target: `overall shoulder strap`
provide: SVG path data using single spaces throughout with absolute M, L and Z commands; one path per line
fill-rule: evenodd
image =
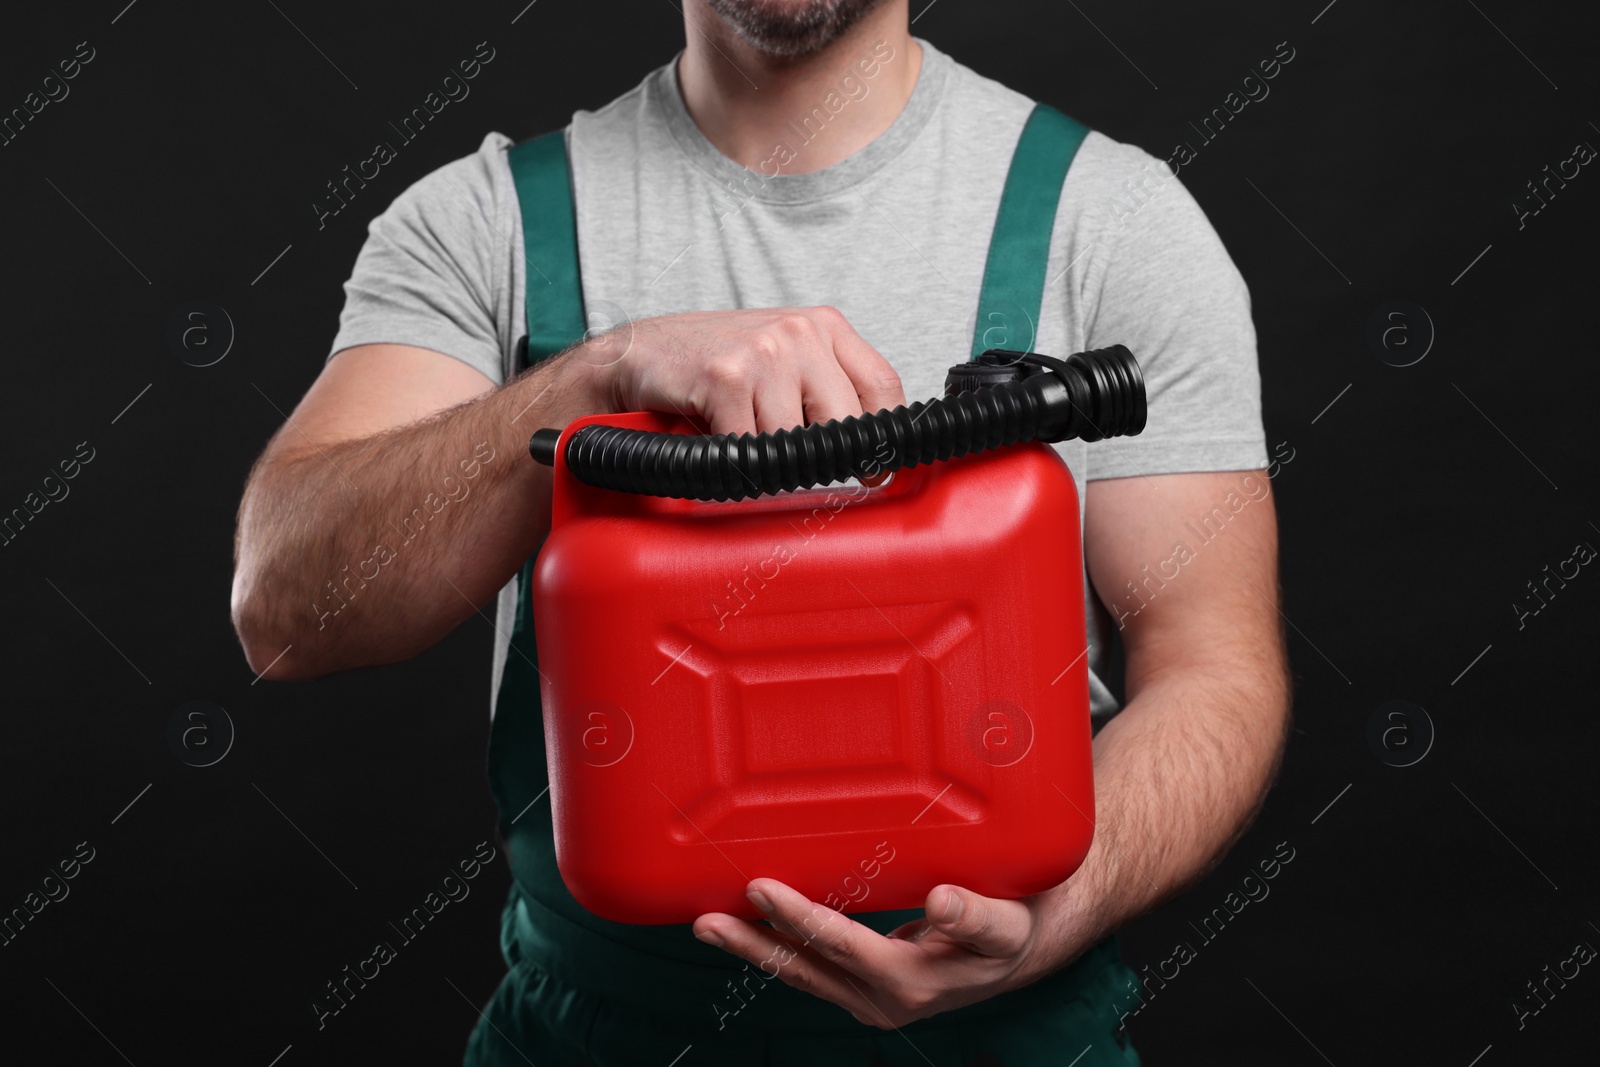
M 1011 161 L 987 255 L 971 355 L 973 359 L 989 348 L 1031 349 L 1036 338 L 1055 217 L 1066 174 L 1089 128 L 1048 105 L 1037 104 L 1026 122 Z
M 582 337 L 586 324 L 580 278 L 571 175 L 563 131 L 558 130 L 512 146 L 507 155 L 520 207 L 526 272 L 525 298 L 528 333 L 519 344 L 519 364 L 524 368 L 563 350 Z M 534 558 L 530 556 L 517 575 L 517 610 L 497 691 L 490 743 L 490 784 L 501 816 L 502 832 L 511 852 L 514 870 L 523 885 L 544 887 L 557 877 L 550 843 L 551 825 L 548 811 L 516 823 L 549 786 L 544 755 L 537 650 L 531 614 L 531 574 Z
M 512 146 L 508 157 L 520 206 L 526 271 L 525 298 L 528 334 L 520 351 L 522 366 L 527 367 L 570 346 L 585 334 L 586 322 L 580 279 L 573 192 L 564 131 L 557 130 Z

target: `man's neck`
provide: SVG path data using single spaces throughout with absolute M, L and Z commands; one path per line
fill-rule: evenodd
M 761 53 L 739 38 L 702 0 L 684 0 L 687 45 L 677 65 L 678 82 L 690 116 L 711 143 L 732 160 L 749 168 L 773 172 L 775 148 L 786 144 L 793 151 L 779 155 L 778 173 L 794 174 L 817 171 L 838 162 L 867 146 L 887 129 L 904 108 L 916 83 L 923 52 L 910 36 L 906 0 L 885 0 L 827 48 L 799 59 L 787 59 Z

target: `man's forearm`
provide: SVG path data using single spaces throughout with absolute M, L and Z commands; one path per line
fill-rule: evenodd
M 1038 953 L 1044 970 L 1064 965 L 1094 942 L 1191 885 L 1214 866 L 1251 821 L 1275 775 L 1288 722 L 1289 684 L 1277 658 L 1264 656 L 1225 675 L 1213 668 L 1173 669 L 1144 685 L 1128 705 L 1101 730 L 1094 742 L 1096 786 L 1095 840 L 1087 859 L 1073 878 L 1045 895 L 1045 914 Z M 1065 818 L 1086 818 L 1090 813 L 1068 812 Z
M 307 440 L 291 422 L 281 430 L 251 474 L 240 509 L 232 612 L 252 668 L 275 678 L 314 676 L 345 668 L 405 660 L 435 643 L 494 594 L 538 544 L 549 524 L 550 470 L 528 460 L 525 445 L 534 430 L 602 409 L 583 361 L 556 357 L 492 392 L 409 425 L 355 440 L 319 444 Z

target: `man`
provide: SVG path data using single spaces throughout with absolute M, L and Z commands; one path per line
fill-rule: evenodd
M 649 409 L 698 415 L 716 432 L 772 431 L 938 396 L 946 368 L 969 352 L 989 230 L 1030 102 L 910 35 L 906 0 L 685 0 L 686 49 L 606 109 L 576 114 L 568 133 L 584 299 L 594 325 L 626 320 L 518 374 L 525 308 L 550 282 L 528 258 L 503 136 L 418 182 L 371 225 L 327 365 L 252 472 L 240 513 L 233 615 L 251 667 L 276 680 L 402 660 L 426 649 L 498 594 L 497 690 L 517 612 L 515 576 L 549 529 L 550 473 L 523 454 L 531 431 L 591 413 Z M 1121 1020 L 1138 990 L 1108 936 L 1205 873 L 1243 831 L 1269 786 L 1284 741 L 1289 693 L 1277 602 L 1276 542 L 1247 289 L 1189 194 L 1144 152 L 1091 132 L 1062 185 L 1040 322 L 1002 321 L 996 345 L 1061 354 L 1120 342 L 1141 360 L 1150 392 L 1150 427 L 1138 438 L 1057 445 L 1079 483 L 1086 565 L 1098 826 L 1087 861 L 1065 884 L 1026 900 L 991 900 L 954 885 L 931 888 L 924 918 L 897 929 L 833 913 L 769 878 L 748 887 L 767 924 L 712 913 L 685 927 L 624 927 L 585 913 L 538 867 L 519 864 L 503 941 L 511 970 L 470 1043 L 469 1063 L 792 1063 L 1137 1064 Z M 1126 705 L 1120 709 L 1101 677 L 1114 639 L 1124 645 Z M 548 833 L 548 806 L 520 813 L 502 808 L 502 830 L 513 816 Z

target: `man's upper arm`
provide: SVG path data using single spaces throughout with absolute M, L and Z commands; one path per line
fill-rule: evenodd
M 399 344 L 367 344 L 341 350 L 326 365 L 294 412 L 273 446 L 289 452 L 367 436 L 415 421 L 493 390 L 495 384 L 479 370 L 455 358 L 424 348 Z
M 1131 700 L 1146 677 L 1173 667 L 1236 673 L 1256 667 L 1276 674 L 1281 668 L 1280 622 L 1277 613 L 1277 527 L 1270 482 L 1261 470 L 1152 475 L 1091 481 L 1087 490 L 1085 557 L 1090 579 L 1120 625 L 1126 654 L 1128 695 Z
M 1277 612 L 1277 533 L 1261 407 L 1256 341 L 1247 286 L 1203 211 L 1176 177 L 1167 178 L 1130 211 L 1115 211 L 1095 266 L 1085 274 L 1086 339 L 1090 348 L 1124 343 L 1141 363 L 1148 395 L 1148 424 L 1142 435 L 1098 441 L 1087 446 L 1084 543 L 1086 563 L 1094 588 L 1120 630 L 1127 661 L 1128 698 L 1151 673 L 1175 666 L 1224 668 L 1250 660 L 1277 663 L 1281 648 Z M 1160 172 L 1153 159 L 1132 146 L 1115 146 L 1100 174 L 1106 199 L 1122 195 L 1126 176 Z

